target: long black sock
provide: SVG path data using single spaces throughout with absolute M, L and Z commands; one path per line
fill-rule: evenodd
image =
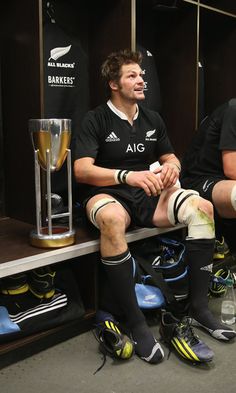
M 218 329 L 221 325 L 219 321 L 215 319 L 208 307 L 208 292 L 209 284 L 212 268 L 215 239 L 200 239 L 196 240 L 186 240 L 186 256 L 189 267 L 190 289 L 190 308 L 189 315 L 205 326 L 213 330 Z
M 122 309 L 135 344 L 135 350 L 138 355 L 145 360 L 151 363 L 158 363 L 163 357 L 163 352 L 146 323 L 144 315 L 138 305 L 135 290 L 133 271 L 133 261 L 129 249 L 126 252 L 116 256 L 101 258 L 102 262 L 109 281 L 110 282 L 113 295 L 120 308 Z

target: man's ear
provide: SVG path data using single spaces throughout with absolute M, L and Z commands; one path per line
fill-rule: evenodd
M 116 91 L 118 90 L 118 85 L 115 81 L 111 81 L 110 80 L 109 85 L 111 89 L 111 90 Z

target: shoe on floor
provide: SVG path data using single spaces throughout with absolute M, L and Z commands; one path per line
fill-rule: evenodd
M 94 333 L 96 338 L 100 345 L 100 350 L 104 353 L 116 358 L 126 360 L 131 358 L 134 352 L 134 346 L 131 340 L 126 334 L 122 333 L 118 323 L 111 314 L 101 311 L 99 311 L 96 316 L 96 327 Z
M 55 292 L 54 281 L 56 273 L 56 272 L 51 270 L 50 266 L 47 266 L 33 270 L 28 273 L 28 282 L 30 291 L 38 298 L 43 299 L 43 298 L 48 299 L 49 299 L 53 296 Z
M 211 278 L 209 289 L 210 294 L 216 297 L 222 296 L 226 291 L 226 283 L 229 278 L 230 278 L 230 270 L 222 268 L 218 270 L 217 270 Z
M 195 364 L 197 363 L 210 362 L 213 358 L 214 354 L 212 350 L 202 341 L 198 337 L 193 330 L 191 326 L 191 318 L 187 317 L 184 317 L 180 320 L 176 319 L 171 312 L 162 311 L 160 326 L 160 333 L 163 340 L 165 342 L 169 345 L 170 349 L 174 349 L 181 357 Z
M 27 275 L 24 273 L 17 273 L 17 274 L 9 276 L 6 277 L 1 279 L 0 282 L 1 293 L 7 295 L 17 295 L 25 293 L 28 291 L 29 287 L 27 283 Z
M 229 254 L 229 248 L 226 242 L 225 241 L 224 237 L 222 235 L 221 241 L 216 239 L 215 242 L 214 254 L 213 259 L 215 260 L 222 259 L 226 258 L 224 257 Z
M 192 326 L 198 327 L 202 328 L 208 332 L 209 332 L 212 337 L 218 340 L 225 341 L 229 341 L 235 338 L 236 336 L 236 331 L 230 328 L 225 325 L 221 324 L 219 321 L 218 326 L 218 327 L 214 329 L 208 327 L 198 321 L 194 318 L 191 318 L 191 322 Z

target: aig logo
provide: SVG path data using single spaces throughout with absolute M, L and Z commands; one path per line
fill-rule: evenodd
M 133 143 L 135 144 L 128 144 L 126 151 L 126 153 L 130 152 L 132 153 L 139 152 L 143 152 L 145 149 L 144 145 L 141 143 L 137 143 L 139 144 Z

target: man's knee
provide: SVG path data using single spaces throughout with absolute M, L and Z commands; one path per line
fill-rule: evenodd
M 110 234 L 116 233 L 125 232 L 126 226 L 126 221 L 124 212 L 120 209 L 114 204 L 114 205 L 110 206 L 109 209 L 103 209 L 99 214 L 97 218 L 97 223 L 99 228 L 102 233 L 106 232 L 107 233 L 112 233 Z
M 215 234 L 214 226 L 213 211 L 213 205 L 208 201 L 204 199 L 199 196 L 198 192 L 191 190 L 185 190 L 181 189 L 174 192 L 171 196 L 168 203 L 168 217 L 170 221 L 173 225 L 180 223 L 184 224 L 188 226 L 188 237 L 195 239 L 206 238 L 210 239 L 214 238 Z
M 89 218 L 92 223 L 100 230 L 104 230 L 108 227 L 112 229 L 114 226 L 121 227 L 125 225 L 125 217 L 124 210 L 122 206 L 118 201 L 113 198 L 104 197 L 99 200 L 94 204 L 89 213 Z

